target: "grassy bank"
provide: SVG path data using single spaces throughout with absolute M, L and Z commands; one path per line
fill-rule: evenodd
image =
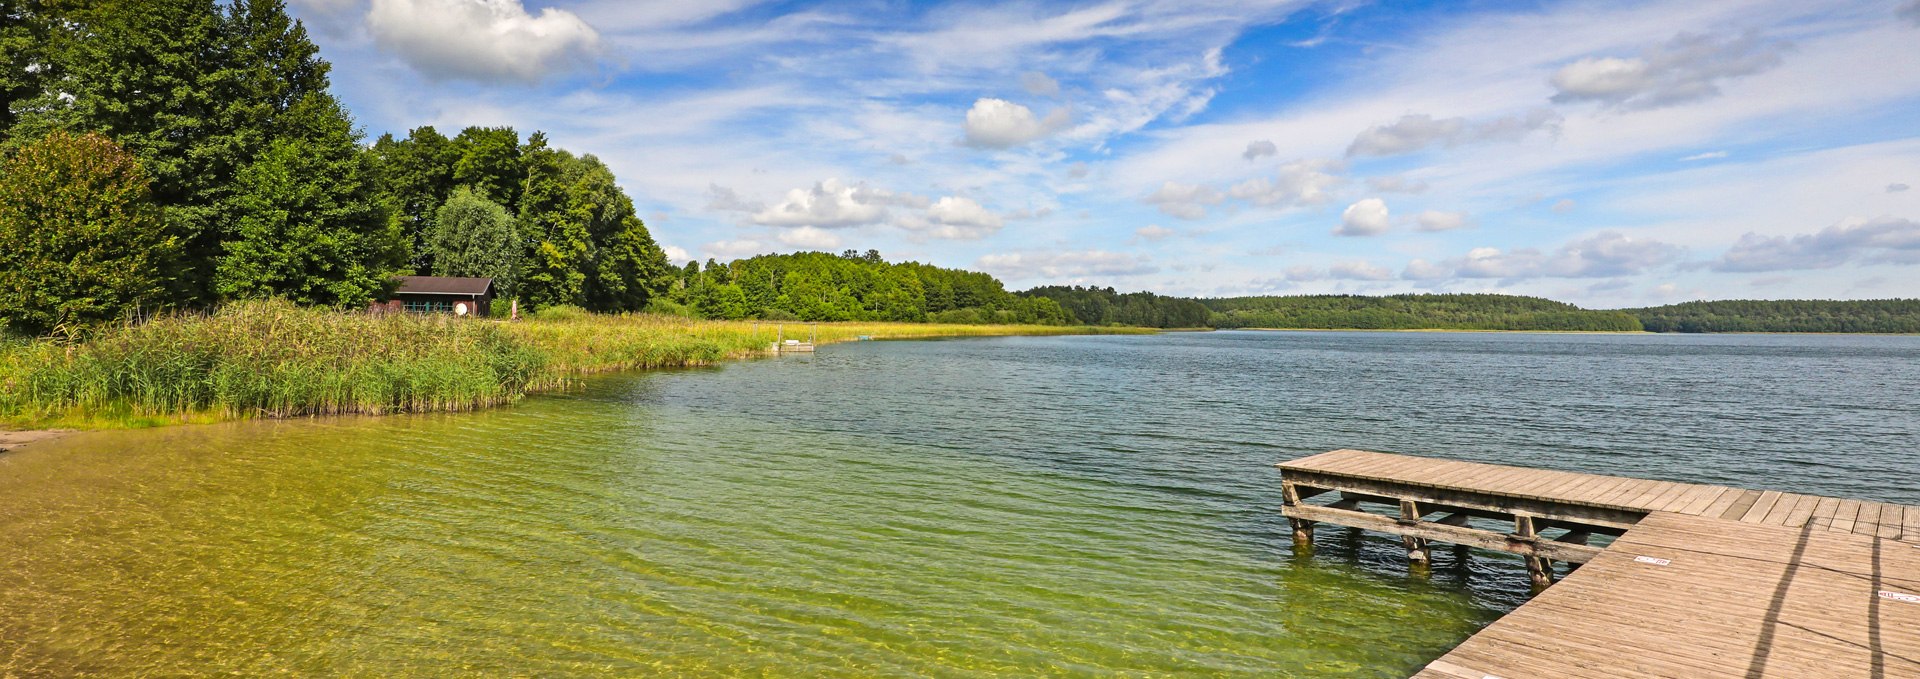
M 105 428 L 260 417 L 468 410 L 509 402 L 528 392 L 561 388 L 582 375 L 625 370 L 706 365 L 763 352 L 777 338 L 779 323 L 743 321 L 703 321 L 656 315 L 605 316 L 563 311 L 513 323 L 406 315 L 373 316 L 299 308 L 285 303 L 257 302 L 231 305 L 212 315 L 183 315 L 105 330 L 78 344 L 18 340 L 0 343 L 0 425 L 17 428 L 62 427 Z M 880 323 L 822 323 L 817 326 L 821 344 L 851 340 L 863 335 L 880 338 L 1145 332 L 1140 330 L 1073 327 Z M 809 324 L 785 322 L 787 337 L 804 336 Z

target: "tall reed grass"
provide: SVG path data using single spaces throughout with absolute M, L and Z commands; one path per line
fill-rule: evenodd
M 101 330 L 83 342 L 0 340 L 0 423 L 18 427 L 50 426 L 110 427 L 260 417 L 468 410 L 509 402 L 530 391 L 559 389 L 580 376 L 616 371 L 706 365 L 765 352 L 780 337 L 805 340 L 812 332 L 822 344 L 868 336 L 878 339 L 918 337 L 1149 332 L 1141 329 L 1034 326 L 708 321 L 650 314 L 600 315 L 561 309 L 516 322 L 399 314 L 373 315 L 301 308 L 283 301 L 235 303 L 209 315 L 182 314 Z

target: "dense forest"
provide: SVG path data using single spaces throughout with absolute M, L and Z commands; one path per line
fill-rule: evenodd
M 710 259 L 703 268 L 698 261 L 686 264 L 666 295 L 672 302 L 655 305 L 654 311 L 691 312 L 708 318 L 828 321 L 873 320 L 922 322 L 1066 324 L 1071 318 L 1050 299 L 1017 296 L 1006 291 L 1002 283 L 988 274 L 939 267 L 913 262 L 887 263 L 877 251 L 858 252 L 850 250 L 838 255 L 817 252 L 764 255 L 723 264 Z
M 1491 294 L 1406 294 L 1386 296 L 1326 295 L 1241 297 L 1198 300 L 1212 312 L 1208 325 L 1221 328 L 1390 329 L 1530 330 L 1535 331 L 1641 331 L 1640 321 L 1627 312 L 1586 310 L 1567 303 L 1532 297 Z
M 604 163 L 552 147 L 538 131 L 523 138 L 511 128 L 472 127 L 449 138 L 426 126 L 399 140 L 385 135 L 369 146 L 329 87 L 329 64 L 279 0 L 155 0 L 148 2 L 0 2 L 0 153 L 5 156 L 0 186 L 0 278 L 0 321 L 12 332 L 34 334 L 85 327 L 153 310 L 206 308 L 245 299 L 280 298 L 307 305 L 353 308 L 382 297 L 407 273 L 495 277 L 504 294 L 534 306 L 566 304 L 604 311 L 639 310 L 676 279 L 672 268 Z
M 1920 333 L 1920 299 L 1892 299 L 1888 300 L 1740 300 L 1692 302 L 1658 307 L 1624 310 L 1637 316 L 1646 330 L 1657 332 L 1832 332 L 1855 333 Z
M 1075 323 L 1087 325 L 1128 325 L 1159 328 L 1199 328 L 1209 326 L 1209 309 L 1193 299 L 1163 296 L 1148 292 L 1117 293 L 1114 289 L 1072 286 L 1045 286 L 1018 293 L 1027 298 L 1052 300 L 1065 309 Z

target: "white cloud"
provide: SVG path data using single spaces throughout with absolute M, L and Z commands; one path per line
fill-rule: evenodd
M 1326 272 L 1311 266 L 1301 265 L 1295 265 L 1287 268 L 1283 273 L 1284 281 L 1289 282 L 1310 282 L 1324 280 L 1327 276 Z
M 1093 277 L 1113 277 L 1149 274 L 1159 271 L 1147 257 L 1099 250 L 1056 252 L 1022 252 L 991 254 L 980 257 L 975 264 L 976 268 L 1016 280 L 1042 279 L 1059 280 L 1067 279 L 1078 280 Z
M 1260 140 L 1249 142 L 1242 156 L 1249 161 L 1264 157 L 1274 156 L 1278 154 L 1277 146 L 1271 141 L 1267 140 Z
M 1164 213 L 1181 219 L 1194 220 L 1206 217 L 1207 206 L 1216 205 L 1224 200 L 1224 196 L 1216 189 L 1207 186 L 1167 181 L 1160 188 L 1142 200 L 1147 203 L 1156 205 Z
M 1004 223 L 1004 219 L 973 200 L 963 197 L 947 196 L 940 199 L 927 208 L 924 221 L 916 220 L 902 221 L 901 226 L 910 230 L 918 231 L 935 238 L 952 239 L 975 239 L 987 237 L 999 231 Z
M 708 258 L 724 261 L 730 261 L 772 251 L 767 245 L 761 242 L 749 239 L 725 240 L 706 243 L 701 249 Z
M 1886 193 L 1898 193 L 1906 191 L 1910 189 L 1910 186 L 1904 183 L 1893 183 L 1886 186 Z M 1920 2 L 1920 0 L 1916 0 L 1916 2 Z
M 1882 217 L 1873 220 L 1844 223 L 1828 227 L 1816 233 L 1785 237 L 1769 237 L 1748 233 L 1711 266 L 1715 271 L 1734 272 L 1752 272 L 1831 268 L 1854 262 L 1920 264 L 1920 221 Z
M 420 72 L 434 79 L 507 80 L 531 82 L 591 63 L 600 46 L 599 33 L 576 15 L 563 9 L 542 8 L 537 16 L 528 12 L 519 0 L 374 0 L 365 21 L 378 47 L 395 53 Z
M 1415 216 L 1417 230 L 1431 232 L 1447 231 L 1461 228 L 1468 225 L 1468 214 L 1460 211 L 1453 212 L 1434 210 L 1426 210 Z
M 764 209 L 764 205 L 756 201 L 750 201 L 743 198 L 733 189 L 709 183 L 708 191 L 709 199 L 706 207 L 710 210 L 733 212 L 757 212 Z
M 1163 240 L 1176 234 L 1176 231 L 1157 225 L 1148 225 L 1135 230 L 1136 237 L 1147 241 L 1158 241 Z
M 797 228 L 784 230 L 778 234 L 778 240 L 784 245 L 812 250 L 828 250 L 839 247 L 842 241 L 839 236 L 829 231 L 811 226 L 802 226 Z
M 1425 114 L 1404 115 L 1394 123 L 1373 126 L 1360 133 L 1347 148 L 1347 156 L 1388 156 L 1415 152 L 1436 146 L 1449 147 L 1467 143 L 1502 141 L 1516 141 L 1535 131 L 1557 132 L 1564 118 L 1549 110 L 1537 109 L 1525 114 L 1498 118 L 1475 123 L 1461 117 L 1437 119 Z
M 1710 152 L 1705 152 L 1680 158 L 1680 162 L 1688 162 L 1726 158 L 1729 154 L 1725 151 L 1714 151 Z
M 1378 281 L 1392 280 L 1394 276 L 1393 272 L 1386 268 L 1377 266 L 1365 261 L 1334 262 L 1329 268 L 1328 275 L 1332 279 L 1345 280 Z
M 1920 26 L 1920 0 L 1909 0 L 1904 3 L 1896 10 L 1897 16 L 1904 19 L 1915 26 Z
M 1601 278 L 1637 275 L 1674 262 L 1684 255 L 1685 249 L 1669 243 L 1608 231 L 1563 245 L 1550 254 L 1529 247 L 1507 251 L 1490 247 L 1474 248 L 1464 256 L 1435 265 L 1419 260 L 1409 263 L 1405 278 L 1418 280 L 1431 280 L 1445 278 L 1488 278 L 1511 279 L 1547 278 Z
M 1576 202 L 1569 198 L 1559 200 L 1550 205 L 1550 210 L 1557 214 L 1564 214 L 1573 210 L 1576 206 Z
M 1343 211 L 1341 225 L 1332 232 L 1336 235 L 1345 236 L 1372 236 L 1384 233 L 1390 228 L 1390 218 L 1388 208 L 1384 201 L 1378 198 L 1367 198 L 1351 204 Z
M 683 264 L 692 259 L 690 253 L 683 248 L 677 246 L 666 244 L 662 244 L 662 249 L 670 263 Z
M 1019 104 L 996 98 L 981 98 L 976 101 L 965 117 L 963 144 L 976 148 L 1003 149 L 1022 145 L 1054 133 L 1065 127 L 1069 121 L 1069 113 L 1065 107 L 1056 108 L 1043 119 L 1037 118 L 1031 109 Z
M 1038 72 L 1030 72 L 1023 75 L 1021 83 L 1023 88 L 1027 93 L 1038 96 L 1051 97 L 1058 96 L 1060 92 L 1060 85 L 1058 81 L 1044 73 Z
M 1722 39 L 1707 35 L 1682 33 L 1663 44 L 1647 49 L 1638 57 L 1587 57 L 1566 65 L 1551 75 L 1550 82 L 1558 92 L 1551 99 L 1556 103 L 1594 101 L 1610 106 L 1643 109 L 1674 105 L 1718 96 L 1720 81 L 1756 74 L 1777 67 L 1789 45 L 1781 41 L 1763 39 L 1753 31 L 1732 38 Z
M 842 228 L 883 222 L 888 216 L 886 205 L 893 195 L 887 191 L 870 189 L 864 185 L 847 185 L 836 179 L 829 179 L 815 184 L 811 189 L 795 189 L 788 191 L 785 201 L 754 213 L 749 220 L 756 224 L 771 226 Z
M 1426 182 L 1401 175 L 1391 175 L 1368 178 L 1367 185 L 1374 191 L 1384 193 L 1401 193 L 1416 194 L 1425 192 L 1429 187 Z
M 1228 193 L 1234 198 L 1247 201 L 1256 205 L 1270 207 L 1281 207 L 1320 204 L 1330 197 L 1326 191 L 1340 182 L 1339 178 L 1325 171 L 1333 165 L 1327 161 L 1302 160 L 1288 163 L 1280 167 L 1272 180 L 1260 176 L 1232 186 Z

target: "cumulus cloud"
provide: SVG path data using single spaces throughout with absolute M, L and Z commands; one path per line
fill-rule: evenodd
M 923 219 L 910 219 L 899 222 L 901 227 L 936 238 L 961 240 L 984 238 L 997 232 L 1004 224 L 1004 219 L 973 200 L 964 197 L 946 196 L 928 206 Z
M 961 143 L 971 147 L 989 149 L 1005 149 L 1025 144 L 1063 129 L 1069 123 L 1069 113 L 1065 107 L 1056 108 L 1043 119 L 1036 117 L 1033 111 L 1025 106 L 997 98 L 980 98 L 967 113 L 964 124 L 965 136 Z
M 1081 279 L 1098 276 L 1107 277 L 1132 276 L 1158 272 L 1148 257 L 1100 250 L 1057 252 L 1020 252 L 991 254 L 980 257 L 975 264 L 977 268 L 1000 275 L 1008 279 Z
M 446 79 L 537 81 L 552 74 L 590 64 L 599 47 L 599 33 L 571 11 L 545 7 L 535 16 L 518 0 L 374 0 L 365 22 L 378 47 L 396 54 L 414 68 L 431 78 Z
M 1351 204 L 1343 211 L 1341 225 L 1332 232 L 1336 235 L 1345 236 L 1373 236 L 1386 232 L 1390 227 L 1390 218 L 1388 208 L 1384 201 L 1378 198 L 1367 198 Z
M 1727 272 L 1754 272 L 1832 268 L 1855 262 L 1912 264 L 1920 262 L 1920 223 L 1907 219 L 1882 217 L 1874 220 L 1833 225 L 1815 233 L 1788 237 L 1768 237 L 1750 233 L 1743 236 L 1712 265 L 1713 270 Z
M 882 222 L 889 217 L 888 206 L 926 207 L 926 199 L 908 194 L 899 194 L 861 184 L 848 185 L 836 179 L 827 179 L 808 189 L 791 189 L 782 202 L 754 212 L 749 219 L 753 223 L 767 226 L 833 228 L 860 226 Z
M 1207 213 L 1207 206 L 1216 205 L 1224 201 L 1224 195 L 1216 189 L 1207 186 L 1168 181 L 1143 200 L 1147 203 L 1155 205 L 1164 213 L 1181 219 L 1194 220 L 1205 217 Z
M 1067 174 L 1071 179 L 1082 179 L 1087 177 L 1090 173 L 1091 168 L 1086 162 L 1076 162 L 1069 166 Z
M 1394 273 L 1386 268 L 1377 266 L 1365 261 L 1334 262 L 1329 268 L 1328 275 L 1331 279 L 1343 280 L 1382 281 L 1394 279 Z
M 1349 157 L 1364 156 L 1389 156 L 1416 152 L 1432 147 L 1449 147 L 1469 143 L 1518 140 L 1536 131 L 1556 134 L 1564 118 L 1549 110 L 1538 109 L 1525 114 L 1473 122 L 1461 117 L 1438 119 L 1426 114 L 1409 114 L 1392 123 L 1373 126 L 1361 132 L 1350 144 L 1346 152 Z
M 1243 158 L 1250 161 L 1263 157 L 1277 156 L 1278 152 L 1277 146 L 1273 142 L 1265 140 L 1250 142 L 1243 153 Z
M 1402 272 L 1401 277 L 1406 280 L 1421 281 L 1441 280 L 1454 277 L 1452 269 L 1444 265 L 1429 262 L 1423 259 L 1412 259 L 1405 267 Z
M 683 264 L 691 260 L 692 258 L 689 252 L 683 248 L 667 244 L 663 244 L 662 249 L 670 263 Z
M 1326 272 L 1311 266 L 1298 265 L 1289 267 L 1283 272 L 1284 280 L 1288 282 L 1309 282 L 1323 280 L 1327 277 Z
M 784 230 L 778 235 L 778 239 L 783 245 L 814 250 L 828 250 L 839 247 L 841 243 L 839 236 L 829 231 L 811 226 L 802 226 L 797 228 Z
M 1431 232 L 1447 231 L 1461 228 L 1468 225 L 1468 214 L 1460 211 L 1453 212 L 1434 210 L 1427 210 L 1416 215 L 1415 220 L 1417 230 Z
M 1331 167 L 1331 163 L 1324 161 L 1301 160 L 1282 165 L 1272 180 L 1261 176 L 1232 186 L 1228 193 L 1234 198 L 1267 207 L 1279 207 L 1320 204 L 1330 198 L 1326 190 L 1340 183 L 1338 177 L 1325 171 Z
M 1401 175 L 1392 175 L 1368 178 L 1367 185 L 1374 191 L 1384 193 L 1402 193 L 1415 194 L 1424 192 L 1430 187 L 1426 182 Z
M 743 258 L 767 252 L 771 250 L 766 244 L 759 241 L 747 239 L 725 240 L 706 243 L 701 249 L 707 257 L 724 261 Z
M 716 184 L 710 184 L 708 192 L 709 198 L 707 209 L 716 211 L 737 212 L 757 212 L 764 209 L 764 205 L 760 202 L 747 200 L 743 198 L 732 188 L 720 186 Z
M 1634 57 L 1587 57 L 1566 65 L 1550 76 L 1550 83 L 1558 92 L 1550 99 L 1556 103 L 1598 102 L 1603 105 L 1631 109 L 1659 108 L 1718 96 L 1721 82 L 1762 72 L 1778 66 L 1789 45 L 1783 41 L 1763 39 L 1755 32 L 1729 38 L 1683 33 Z
M 1900 6 L 1896 11 L 1897 16 L 1905 20 L 1915 26 L 1920 26 L 1920 0 L 1909 0 Z
M 1675 262 L 1686 253 L 1681 247 L 1660 241 L 1629 236 L 1616 232 L 1603 232 L 1566 244 L 1549 253 L 1530 247 L 1508 251 L 1490 247 L 1475 248 L 1462 257 L 1436 264 L 1420 260 L 1411 261 L 1402 276 L 1411 280 L 1435 280 L 1453 278 L 1488 278 L 1511 279 L 1544 278 L 1609 278 L 1633 275 Z
M 1174 230 L 1156 225 L 1149 225 L 1135 230 L 1136 237 L 1147 241 L 1158 241 L 1163 240 L 1176 234 Z
M 1038 72 L 1030 72 L 1023 75 L 1022 80 L 1022 87 L 1027 93 L 1039 96 L 1051 97 L 1058 96 L 1060 92 L 1060 85 L 1058 81 L 1044 73 Z

